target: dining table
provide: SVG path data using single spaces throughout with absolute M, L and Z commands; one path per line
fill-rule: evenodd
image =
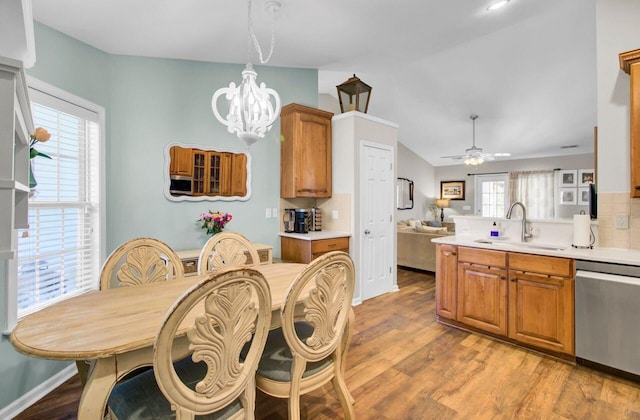
M 58 303 L 26 316 L 19 321 L 11 333 L 10 340 L 17 351 L 33 357 L 82 363 L 93 360 L 93 366 L 88 375 L 81 397 L 78 410 L 78 419 L 101 419 L 104 415 L 109 395 L 117 382 L 134 369 L 153 365 L 153 346 L 165 316 L 170 307 L 190 286 L 205 279 L 209 275 L 198 275 L 172 279 L 158 283 L 91 291 Z M 272 302 L 272 327 L 278 326 L 280 319 L 280 309 L 292 282 L 307 265 L 296 263 L 275 263 L 251 267 L 263 275 L 269 284 Z M 193 324 L 194 313 L 186 317 L 177 333 L 176 341 L 186 348 L 186 329 Z

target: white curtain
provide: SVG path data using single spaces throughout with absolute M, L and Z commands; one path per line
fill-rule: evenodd
M 540 171 L 531 171 L 509 172 L 509 180 L 510 202 L 520 201 L 525 205 L 527 213 L 527 218 L 536 219 L 546 219 L 554 217 L 554 170 L 542 170 Z

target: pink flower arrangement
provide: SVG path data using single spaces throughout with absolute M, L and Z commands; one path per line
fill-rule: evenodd
M 214 235 L 221 232 L 227 223 L 232 220 L 232 216 L 230 213 L 220 212 L 216 211 L 216 212 L 209 210 L 209 212 L 200 214 L 198 221 L 202 223 L 201 228 L 206 230 L 207 235 Z

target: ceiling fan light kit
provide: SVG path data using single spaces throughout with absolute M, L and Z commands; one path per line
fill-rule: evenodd
M 487 161 L 493 160 L 497 157 L 507 157 L 512 155 L 509 153 L 484 153 L 482 148 L 476 147 L 475 142 L 475 121 L 479 116 L 475 114 L 472 114 L 468 117 L 472 120 L 473 128 L 472 147 L 465 149 L 465 155 L 443 156 L 442 158 L 460 159 L 464 159 L 464 162 L 466 165 L 475 166 L 479 165 Z
M 227 87 L 218 89 L 212 97 L 212 110 L 214 115 L 227 129 L 231 133 L 235 133 L 248 147 L 265 136 L 266 132 L 270 130 L 280 113 L 281 105 L 280 98 L 277 92 L 273 89 L 266 87 L 265 83 L 257 84 L 257 74 L 250 61 L 251 41 L 258 52 L 261 64 L 267 64 L 272 55 L 275 42 L 275 16 L 280 8 L 280 2 L 273 0 L 265 0 L 265 7 L 272 17 L 271 46 L 267 58 L 263 59 L 261 48 L 253 30 L 251 12 L 252 0 L 248 0 L 248 30 L 249 34 L 247 55 L 248 63 L 242 73 L 242 82 L 238 87 L 233 81 Z M 224 94 L 229 103 L 229 110 L 224 119 L 218 109 L 218 98 Z

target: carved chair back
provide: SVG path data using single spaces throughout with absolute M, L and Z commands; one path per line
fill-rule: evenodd
M 221 232 L 211 237 L 205 244 L 201 251 L 198 262 L 198 274 L 203 274 L 224 268 L 240 266 L 257 266 L 260 262 L 258 252 L 250 241 L 240 234 L 233 232 Z
M 248 415 L 244 418 L 252 418 L 255 407 L 255 372 L 267 338 L 271 317 L 271 297 L 268 284 L 262 274 L 249 268 L 238 268 L 216 272 L 183 294 L 169 311 L 163 323 L 154 346 L 154 373 L 160 389 L 176 411 L 189 415 L 202 415 L 218 411 L 240 397 L 241 404 Z M 192 361 L 206 363 L 206 373 L 192 390 L 175 372 L 173 362 L 177 358 L 173 353 L 176 332 L 186 315 L 195 308 L 200 312 L 195 322 L 186 332 Z M 245 358 L 240 359 L 241 351 Z M 245 346 L 250 343 L 248 351 Z
M 184 276 L 184 269 L 179 257 L 168 245 L 159 240 L 151 238 L 136 238 L 125 243 L 112 252 L 105 262 L 101 271 L 100 280 L 100 289 L 102 290 L 114 287 L 134 286 L 141 284 L 163 281 L 173 278 Z

